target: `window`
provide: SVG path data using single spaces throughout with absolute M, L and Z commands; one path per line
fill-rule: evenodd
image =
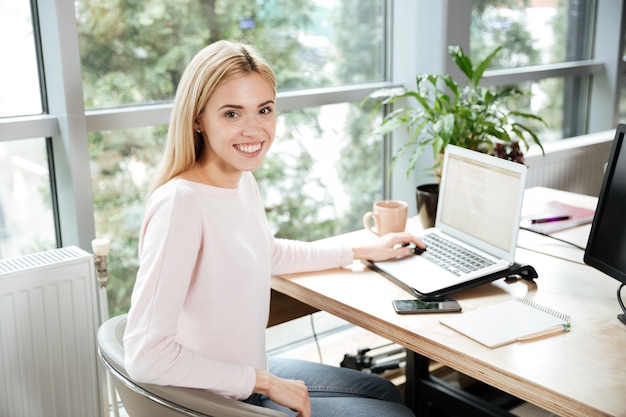
M 0 258 L 9 258 L 54 248 L 56 247 L 56 241 L 52 209 L 49 174 L 47 164 L 46 142 L 42 139 L 19 140 L 21 141 L 0 142 Z
M 46 139 L 27 139 L 19 140 L 0 140 L 0 258 L 8 258 L 57 247 L 53 217 L 47 155 Z M 40 114 L 42 110 L 37 58 L 32 18 L 29 1 L 0 2 L 0 53 L 3 63 L 0 67 L 0 118 Z M 11 139 L 6 134 L 3 139 Z
M 592 33 L 595 9 L 595 1 L 575 2 L 561 0 L 525 1 L 514 1 L 504 2 L 484 0 L 473 0 L 472 21 L 470 32 L 472 57 L 483 58 L 496 46 L 501 45 L 505 48 L 492 63 L 492 68 L 512 68 L 524 66 L 561 63 L 561 62 L 591 59 Z
M 485 0 L 473 0 L 470 44 L 472 59 L 481 60 L 498 45 L 504 45 L 503 49 L 491 63 L 491 69 L 508 69 L 588 60 L 592 58 L 593 34 L 593 24 L 595 20 L 595 1 L 573 2 L 560 0 L 496 2 Z M 529 82 L 517 86 L 532 94 L 526 106 L 521 108 L 540 114 L 548 122 L 548 127 L 539 124 L 535 128 L 545 142 L 583 134 L 587 132 L 588 105 L 590 82 L 590 75 L 566 77 L 541 76 L 542 80 Z

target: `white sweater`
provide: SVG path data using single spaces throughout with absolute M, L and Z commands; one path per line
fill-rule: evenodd
M 126 366 L 131 378 L 141 382 L 207 389 L 233 398 L 244 399 L 252 393 L 255 380 L 254 368 L 266 370 L 265 331 L 269 313 L 270 275 L 326 269 L 348 265 L 354 260 L 350 247 L 332 247 L 275 238 L 269 229 L 256 181 L 251 173 L 244 173 L 237 189 L 225 189 L 179 179 L 168 182 L 153 193 L 148 202 L 139 242 L 139 258 L 140 266 L 132 296 L 125 337 Z

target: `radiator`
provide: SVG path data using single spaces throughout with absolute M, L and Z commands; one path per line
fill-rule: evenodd
M 526 164 L 528 167 L 526 187 L 541 186 L 598 197 L 604 173 L 604 167 L 607 161 L 611 148 L 615 130 L 603 132 L 573 138 L 545 144 L 545 156 L 533 148 L 526 156 Z
M 97 360 L 96 336 L 99 320 L 98 298 L 93 256 L 77 247 L 68 247 L 0 261 L 0 417 L 83 417 L 96 416 L 103 417 L 107 406 L 104 372 Z

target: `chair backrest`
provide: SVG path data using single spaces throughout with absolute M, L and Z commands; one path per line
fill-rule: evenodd
M 212 392 L 197 389 L 138 383 L 134 381 L 128 376 L 124 364 L 124 357 L 123 336 L 126 324 L 126 315 L 121 315 L 109 319 L 101 326 L 98 332 L 98 348 L 99 356 L 111 376 L 126 411 L 130 417 L 178 417 L 182 416 L 199 417 L 251 417 L 256 416 L 287 417 L 284 413 L 278 411 L 256 406 L 222 396 Z

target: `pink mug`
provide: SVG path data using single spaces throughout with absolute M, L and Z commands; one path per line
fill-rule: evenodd
M 394 232 L 405 232 L 408 209 L 408 205 L 406 202 L 397 200 L 385 200 L 379 201 L 373 204 L 373 210 L 364 214 L 363 218 L 363 223 L 364 227 L 373 233 L 380 236 Z M 370 225 L 372 217 L 374 221 L 374 226 Z

